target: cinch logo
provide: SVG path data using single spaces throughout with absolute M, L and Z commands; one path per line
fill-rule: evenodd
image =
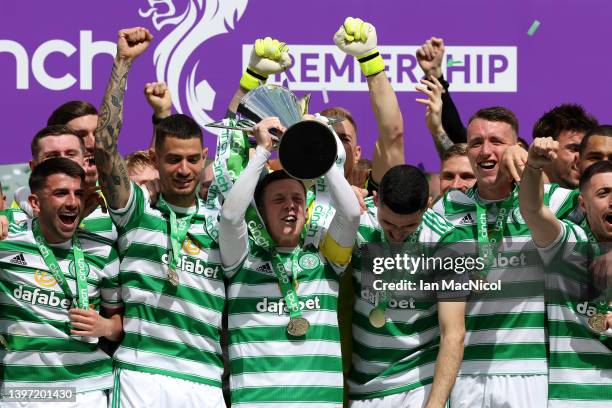
M 219 270 L 219 266 L 215 266 L 215 268 L 209 267 L 210 266 L 205 267 L 203 262 L 198 259 L 195 260 L 195 262 L 185 255 L 182 255 L 179 259 L 177 266 L 179 268 L 183 271 L 191 273 L 195 273 L 198 275 L 203 275 L 207 278 L 217 278 Z M 168 265 L 168 253 L 162 255 L 161 260 L 163 264 Z
M 268 242 L 263 235 L 262 231 L 264 227 L 262 224 L 257 224 L 254 220 L 250 220 L 247 225 L 251 234 L 252 238 L 257 245 L 263 248 L 268 248 Z
M 268 300 L 268 298 L 263 298 L 256 306 L 258 312 L 265 313 L 274 313 L 279 315 L 288 314 L 288 309 L 284 297 L 277 300 Z M 299 301 L 299 306 L 300 310 L 316 310 L 321 308 L 320 304 L 320 300 L 318 296 L 304 301 L 302 300 Z
M 45 291 L 38 289 L 40 288 L 30 289 L 19 285 L 19 287 L 15 288 L 13 292 L 14 298 L 33 305 L 42 305 L 62 308 L 68 310 L 71 305 L 71 300 L 66 298 L 63 299 L 57 296 L 51 291 Z
M 312 212 L 310 222 L 310 226 L 307 231 L 307 237 L 314 237 L 321 228 L 322 227 L 319 223 L 325 209 L 321 204 L 317 204 L 314 208 Z
M 453 92 L 517 92 L 517 46 L 447 46 L 442 67 L 444 76 L 452 85 Z M 293 66 L 283 74 L 287 79 L 291 90 L 304 91 L 320 91 L 324 88 L 328 91 L 368 91 L 366 79 L 361 73 L 358 61 L 350 55 L 346 55 L 334 45 L 313 44 L 309 45 L 290 45 L 290 53 L 294 60 Z M 415 92 L 414 88 L 423 74 L 417 63 L 416 56 L 417 46 L 386 46 L 382 45 L 378 47 L 385 62 L 387 75 L 396 92 Z M 243 44 L 242 55 L 243 71 L 247 66 L 253 44 Z M 281 75 L 274 75 L 267 81 L 271 83 L 281 83 Z M 461 61 L 461 64 L 446 67 L 449 60 Z
M 41 44 L 31 55 L 31 60 L 24 46 L 13 40 L 0 40 L 0 53 L 10 53 L 15 59 L 16 89 L 30 89 L 29 75 L 30 67 L 34 78 L 42 87 L 55 91 L 65 90 L 72 87 L 78 82 L 80 90 L 92 90 L 93 58 L 100 54 L 109 54 L 113 59 L 116 53 L 116 44 L 109 41 L 93 41 L 91 31 L 85 30 L 79 32 L 79 43 L 76 47 L 68 41 L 57 39 L 52 39 Z M 52 54 L 63 54 L 67 60 L 77 58 L 73 55 L 78 52 L 79 68 L 78 79 L 71 73 L 57 74 L 53 76 L 45 70 L 45 60 Z M 63 64 L 68 67 L 71 64 Z
M 54 277 L 50 273 L 46 271 L 36 270 L 34 274 L 34 278 L 36 282 L 37 283 L 41 286 L 49 288 L 54 286 L 58 283 L 57 282 Z

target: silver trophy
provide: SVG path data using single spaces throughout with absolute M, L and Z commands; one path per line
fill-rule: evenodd
M 223 128 L 243 131 L 251 133 L 255 124 L 267 117 L 278 117 L 283 126 L 287 129 L 283 134 L 275 128 L 270 130 L 278 149 L 280 162 L 284 170 L 294 178 L 303 179 L 315 179 L 326 173 L 335 162 L 337 155 L 337 149 L 336 136 L 330 128 L 321 122 L 312 120 L 300 121 L 308 108 L 309 95 L 300 100 L 289 90 L 277 85 L 264 84 L 248 92 L 241 100 L 238 106 L 236 127 L 224 125 L 222 121 L 211 122 L 205 126 L 210 127 Z M 328 125 L 332 125 L 344 119 L 328 118 Z

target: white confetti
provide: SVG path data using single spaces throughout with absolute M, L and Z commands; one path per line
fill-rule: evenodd
M 322 94 L 324 103 L 327 104 L 329 103 L 329 99 L 328 94 L 326 88 L 322 88 Z

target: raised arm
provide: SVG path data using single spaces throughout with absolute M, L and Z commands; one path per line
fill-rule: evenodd
M 170 92 L 168 88 L 164 82 L 155 82 L 151 83 L 146 83 L 144 90 L 145 98 L 153 110 L 152 122 L 154 126 L 152 139 L 149 147 L 153 148 L 155 144 L 155 125 L 165 118 L 172 114 L 172 100 Z
M 228 194 L 221 210 L 219 226 L 219 241 L 221 258 L 224 267 L 231 269 L 242 260 L 248 249 L 248 234 L 245 216 L 247 210 L 253 198 L 260 175 L 265 168 L 274 145 L 267 129 L 276 128 L 284 133 L 285 129 L 277 118 L 272 117 L 264 119 L 256 125 L 254 131 L 258 145 L 254 155 L 249 161 L 248 165 L 242 172 Z
M 519 201 L 521 213 L 532 234 L 533 241 L 540 247 L 546 247 L 555 242 L 561 231 L 561 224 L 554 214 L 544 203 L 544 187 L 542 167 L 548 164 L 556 158 L 558 147 L 558 142 L 549 137 L 545 138 L 536 138 L 529 149 L 527 162 L 523 172 L 519 192 Z
M 269 75 L 283 72 L 292 66 L 292 60 L 288 52 L 289 48 L 286 43 L 277 40 L 270 37 L 256 40 L 250 55 L 249 65 L 243 74 L 240 81 L 240 85 L 229 104 L 227 116 L 233 115 L 236 113 L 240 100 L 249 91 L 266 82 Z
M 122 126 L 123 104 L 127 78 L 133 60 L 145 51 L 153 37 L 146 28 L 132 28 L 119 31 L 117 46 L 117 53 L 113 66 L 110 79 L 99 111 L 99 115 L 95 138 L 94 153 L 100 181 L 103 193 L 110 207 L 114 209 L 124 208 L 127 204 L 129 198 L 131 185 L 125 164 L 118 151 L 117 145 L 119 133 Z
M 335 44 L 344 52 L 357 58 L 360 63 L 362 71 L 367 79 L 370 99 L 377 123 L 379 132 L 373 157 L 372 172 L 372 180 L 378 184 L 388 169 L 396 165 L 405 163 L 403 133 L 404 135 L 403 119 L 397 98 L 392 88 L 384 69 L 384 63 L 377 49 L 377 34 L 374 26 L 357 18 L 348 17 L 336 33 L 334 37 Z
M 455 144 L 448 137 L 442 124 L 442 109 L 443 105 L 441 96 L 444 90 L 442 85 L 435 76 L 431 76 L 431 81 L 424 79 L 420 81 L 424 86 L 417 86 L 416 89 L 427 96 L 427 99 L 417 97 L 416 101 L 427 106 L 425 114 L 427 128 L 432 136 L 437 150 L 441 158 L 446 151 Z
M 442 69 L 442 65 L 445 48 L 443 38 L 430 37 L 417 51 L 416 55 L 418 64 L 425 74 L 425 78 L 435 77 L 442 84 L 443 90 L 441 97 L 442 103 L 441 118 L 442 126 L 446 131 L 443 137 L 454 143 L 466 143 L 467 139 L 466 130 L 461 120 L 460 116 L 448 90 L 449 86 L 448 82 L 444 80 Z M 442 139 L 442 136 L 437 139 Z

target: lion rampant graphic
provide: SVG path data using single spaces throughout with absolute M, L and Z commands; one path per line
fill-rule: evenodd
M 154 53 L 154 61 L 157 81 L 162 81 L 166 83 L 173 97 L 173 103 L 177 112 L 188 114 L 202 126 L 213 121 L 208 114 L 213 108 L 216 93 L 206 79 L 197 79 L 199 60 L 187 66 L 187 62 L 190 56 L 202 43 L 215 36 L 227 33 L 234 28 L 236 23 L 242 16 L 249 0 L 185 0 L 187 5 L 182 12 L 177 11 L 173 0 L 148 0 L 149 9 L 139 11 L 140 16 L 144 18 L 151 18 L 154 27 L 158 31 L 169 25 L 175 27 L 157 46 Z M 187 72 L 186 80 L 182 83 L 183 72 Z M 186 102 L 187 110 L 183 108 L 183 98 Z

